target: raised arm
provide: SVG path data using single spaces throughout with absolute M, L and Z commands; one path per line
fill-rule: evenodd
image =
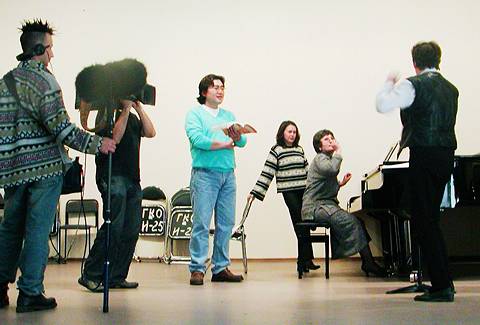
M 398 75 L 390 73 L 383 87 L 379 92 L 376 97 L 376 108 L 378 112 L 382 113 L 386 113 L 393 110 L 397 108 L 403 109 L 409 107 L 413 102 L 415 98 L 415 90 L 411 82 L 405 79 L 398 82 Z
M 143 107 L 140 102 L 136 101 L 137 102 L 133 102 L 133 107 L 139 116 L 142 126 L 142 136 L 146 137 L 147 138 L 152 138 L 156 135 L 156 131 L 154 126 L 151 120 L 144 110 Z

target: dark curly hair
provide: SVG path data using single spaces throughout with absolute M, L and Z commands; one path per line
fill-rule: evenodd
M 287 146 L 285 142 L 284 135 L 285 130 L 289 125 L 293 125 L 296 129 L 296 137 L 292 145 L 293 147 L 297 147 L 300 139 L 300 134 L 297 126 L 294 121 L 286 120 L 288 121 L 283 121 L 280 125 L 278 131 L 277 130 L 276 141 L 277 145 L 284 147 L 286 147 Z
M 413 62 L 414 62 L 415 66 L 422 70 L 426 68 L 434 68 L 439 69 L 439 65 L 441 60 L 441 49 L 437 43 L 433 41 L 428 42 L 420 42 L 415 45 L 411 50 Z

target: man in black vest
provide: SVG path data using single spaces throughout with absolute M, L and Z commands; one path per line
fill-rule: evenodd
M 378 113 L 384 113 L 399 107 L 403 129 L 400 144 L 401 148 L 409 147 L 410 151 L 409 168 L 409 178 L 411 194 L 412 226 L 426 262 L 432 286 L 430 291 L 415 297 L 415 301 L 442 302 L 452 302 L 454 298 L 454 287 L 448 272 L 448 259 L 445 242 L 439 226 L 440 206 L 445 187 L 453 171 L 454 152 L 457 146 L 454 128 L 456 120 L 458 101 L 458 90 L 439 73 L 439 65 L 441 57 L 441 48 L 434 42 L 422 42 L 415 45 L 412 49 L 412 58 L 416 75 L 398 82 L 398 76 L 393 74 L 389 75 L 383 89 L 378 93 L 376 103 Z

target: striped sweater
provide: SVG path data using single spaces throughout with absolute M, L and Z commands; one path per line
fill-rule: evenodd
M 263 200 L 274 176 L 276 177 L 277 191 L 279 193 L 288 191 L 305 189 L 307 176 L 308 163 L 305 157 L 303 148 L 301 146 L 293 147 L 283 147 L 279 145 L 274 145 L 271 149 L 268 155 L 263 169 L 253 189 L 250 193 L 263 202 Z
M 9 187 L 23 184 L 63 174 L 63 162 L 61 153 L 64 144 L 78 151 L 94 154 L 98 152 L 102 138 L 85 132 L 71 123 L 63 102 L 62 92 L 55 78 L 41 62 L 31 60 L 20 63 L 13 73 L 17 90 L 22 106 L 18 105 L 16 100 L 9 92 L 3 79 L 0 79 L 0 187 Z

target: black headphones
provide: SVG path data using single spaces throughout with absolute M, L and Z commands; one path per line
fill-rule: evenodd
M 39 43 L 34 46 L 31 53 L 22 53 L 16 56 L 16 59 L 19 61 L 25 61 L 30 59 L 34 56 L 39 56 L 44 54 L 46 50 L 47 46 L 46 48 L 43 44 Z

